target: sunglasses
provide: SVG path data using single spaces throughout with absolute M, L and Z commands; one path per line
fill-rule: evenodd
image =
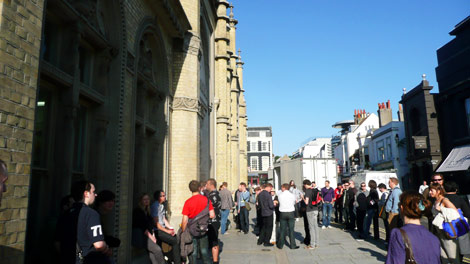
M 444 179 L 432 179 L 431 182 L 442 181 Z

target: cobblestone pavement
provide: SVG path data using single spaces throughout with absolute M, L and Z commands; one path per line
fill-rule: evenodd
M 275 247 L 270 247 L 258 246 L 256 236 L 252 233 L 253 229 L 253 222 L 255 214 L 253 209 L 250 213 L 250 232 L 246 235 L 238 232 L 233 228 L 224 235 L 220 235 L 220 239 L 222 246 L 222 251 L 220 257 L 220 262 L 226 264 L 263 263 L 267 263 L 271 264 L 276 263 L 282 264 L 289 263 L 325 263 L 329 264 L 342 263 L 358 263 L 362 264 L 377 263 L 384 263 L 386 258 L 386 250 L 383 240 L 376 241 L 372 239 L 368 240 L 357 240 L 355 234 L 344 231 L 339 226 L 334 224 L 332 229 L 320 229 L 320 239 L 319 248 L 312 250 L 307 250 L 302 243 L 304 236 L 303 218 L 299 219 L 295 226 L 296 242 L 300 249 L 292 250 L 286 246 L 281 250 Z M 383 231 L 381 233 L 382 240 L 384 236 Z

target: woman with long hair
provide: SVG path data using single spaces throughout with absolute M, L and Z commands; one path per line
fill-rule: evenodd
M 368 185 L 370 189 L 369 194 L 367 197 L 367 207 L 366 218 L 364 224 L 363 231 L 364 231 L 362 236 L 365 238 L 369 238 L 369 232 L 372 221 L 373 219 L 374 229 L 374 239 L 379 239 L 378 213 L 378 206 L 379 196 L 377 190 L 377 185 L 376 181 L 372 180 L 368 181 Z
M 138 246 L 145 247 L 148 251 L 150 260 L 152 264 L 165 263 L 164 257 L 161 248 L 157 245 L 157 241 L 154 232 L 154 226 L 150 211 L 150 196 L 144 193 L 139 197 L 138 206 L 134 209 L 133 214 L 133 231 L 136 232 L 135 236 L 137 241 L 133 241 Z
M 438 226 L 433 222 L 434 226 L 438 237 L 441 243 L 441 257 L 442 263 L 460 263 L 460 254 L 459 249 L 458 242 L 457 238 L 451 239 L 447 238 L 445 231 Z M 436 200 L 432 208 L 432 214 L 435 218 L 438 214 L 442 214 L 444 208 L 450 209 L 457 210 L 453 203 L 447 198 L 444 197 L 446 193 L 444 187 L 438 183 L 434 183 L 430 185 L 429 195 Z
M 416 191 L 412 190 L 403 192 L 400 196 L 400 200 L 399 205 L 400 211 L 404 218 L 404 226 L 401 228 L 394 228 L 391 232 L 386 264 L 401 264 L 405 263 L 406 255 L 406 246 L 411 247 L 414 259 L 416 263 L 436 264 L 440 264 L 440 247 L 439 240 L 432 233 L 428 231 L 426 227 L 422 226 L 420 220 L 425 214 L 425 212 L 431 209 L 432 204 Z M 408 245 L 405 245 L 405 240 L 409 240 Z

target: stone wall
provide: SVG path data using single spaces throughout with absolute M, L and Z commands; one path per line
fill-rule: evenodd
M 41 31 L 44 0 L 2 0 L 0 4 L 0 158 L 7 163 L 9 174 L 7 185 L 7 191 L 4 195 L 0 211 L 0 259 L 2 263 L 21 263 L 24 257 L 23 253 L 25 243 L 29 180 L 30 180 L 32 145 L 34 122 L 34 115 L 36 100 L 36 91 L 38 75 L 39 51 L 41 40 Z

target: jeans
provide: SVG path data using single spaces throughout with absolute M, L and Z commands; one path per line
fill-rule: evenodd
M 273 215 L 269 215 L 271 216 L 263 216 L 262 219 L 262 225 L 260 234 L 258 240 L 258 244 L 264 243 L 266 245 L 270 243 L 271 235 L 272 237 L 273 225 Z
M 279 239 L 277 245 L 278 248 L 282 248 L 284 246 L 287 228 L 289 229 L 288 233 L 290 242 L 290 248 L 292 249 L 296 247 L 295 238 L 294 236 L 295 214 L 294 212 L 281 212 L 280 215 L 280 234 Z
M 361 234 L 361 237 L 364 232 L 364 221 L 366 214 L 366 210 L 363 210 L 356 208 L 357 222 L 357 228 L 359 232 L 360 236 Z
M 343 221 L 343 207 L 341 202 L 340 201 L 336 201 L 334 206 L 335 210 L 335 222 L 340 223 L 344 222 Z
M 369 236 L 369 232 L 372 221 L 373 219 L 374 229 L 374 238 L 378 239 L 379 237 L 378 222 L 377 209 L 368 209 L 367 212 L 366 218 L 364 224 L 363 231 L 364 231 L 362 235 L 366 238 Z
M 309 226 L 310 238 L 311 238 L 310 245 L 311 246 L 318 246 L 319 238 L 319 227 L 317 221 L 319 211 L 317 210 L 313 210 L 315 211 L 310 211 L 306 213 Z
M 165 262 L 162 250 L 158 245 L 151 240 L 152 239 L 147 238 L 147 248 L 149 256 L 150 259 L 152 264 L 156 264 L 163 263 Z
M 221 212 L 221 234 L 225 234 L 227 226 L 227 221 L 230 211 L 229 209 L 222 209 Z
M 195 264 L 197 263 L 198 255 L 203 258 L 202 259 L 204 264 L 210 264 L 212 261 L 209 254 L 209 246 L 208 237 L 209 236 L 206 235 L 199 237 L 193 237 L 193 251 L 189 258 L 191 264 Z M 163 263 L 165 262 L 160 262 Z
M 310 245 L 310 241 L 311 241 L 308 218 L 307 213 L 305 210 L 303 213 L 302 211 L 302 215 L 304 223 L 305 237 L 303 243 L 306 245 Z
M 162 241 L 168 244 L 172 247 L 173 260 L 175 264 L 180 264 L 181 262 L 180 247 L 178 243 L 177 236 L 173 236 L 163 231 L 159 230 L 156 233 L 157 240 Z
M 347 229 L 354 231 L 356 227 L 356 214 L 355 209 L 353 205 L 351 205 L 347 208 L 349 208 L 349 227 Z
M 241 207 L 240 210 L 239 216 L 241 231 L 245 232 L 243 233 L 248 233 L 249 227 L 249 219 L 248 217 L 249 213 L 246 207 Z
M 344 222 L 346 230 L 350 225 L 349 223 L 350 217 L 349 208 L 350 207 L 347 206 L 343 207 Z
M 330 203 L 326 203 L 326 201 L 323 205 L 323 226 L 324 226 L 328 227 L 330 224 L 330 219 L 332 208 L 332 204 Z

